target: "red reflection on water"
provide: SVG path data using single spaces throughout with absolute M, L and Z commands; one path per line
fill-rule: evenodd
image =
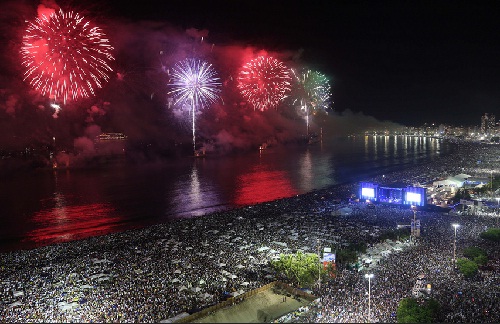
M 234 203 L 240 205 L 247 205 L 270 201 L 286 197 L 290 197 L 298 194 L 297 190 L 292 187 L 291 182 L 285 171 L 275 171 L 263 170 L 260 166 L 255 168 L 249 173 L 243 175 L 238 178 L 238 183 L 239 189 L 237 190 Z
M 112 233 L 114 225 L 120 223 L 120 218 L 112 215 L 115 210 L 109 204 L 99 203 L 71 206 L 60 206 L 50 209 L 39 211 L 33 217 L 33 221 L 37 223 L 37 229 L 27 233 L 28 240 L 34 242 L 39 246 L 76 240 L 94 236 Z

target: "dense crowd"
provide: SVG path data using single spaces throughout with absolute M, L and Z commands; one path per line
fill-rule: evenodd
M 338 248 L 352 243 L 366 242 L 370 248 L 380 242 L 379 235 L 411 221 L 413 214 L 412 210 L 380 206 L 369 210 L 363 202 L 353 202 L 348 199 L 357 192 L 357 184 L 343 184 L 335 187 L 285 199 L 140 229 L 29 250 L 0 254 L 0 321 L 6 322 L 162 322 L 182 312 L 191 313 L 217 303 L 228 296 L 240 294 L 280 278 L 270 267 L 269 261 L 283 253 L 300 251 L 315 252 L 326 246 Z M 371 282 L 371 321 L 395 322 L 398 302 L 405 297 L 410 297 L 417 277 L 423 273 L 432 287 L 430 296 L 438 300 L 443 307 L 440 320 L 446 322 L 496 322 L 500 320 L 498 249 L 479 238 L 479 233 L 495 225 L 495 217 L 486 215 L 474 217 L 438 212 L 418 211 L 418 217 L 421 221 L 421 236 L 416 244 L 391 254 L 361 271 L 341 269 L 337 277 L 313 288 L 314 293 L 321 298 L 319 303 L 294 321 L 333 322 L 368 322 L 366 272 L 375 274 Z M 404 181 L 410 184 L 429 182 L 443 175 L 462 172 L 477 173 L 477 156 L 481 156 L 482 164 L 500 171 L 497 146 L 464 146 L 457 153 L 457 158 L 443 158 L 402 171 L 380 176 L 370 181 Z M 495 270 L 482 272 L 475 280 L 465 280 L 453 266 L 452 257 L 453 230 L 452 223 L 460 223 L 457 238 L 457 254 L 467 246 L 480 246 L 487 251 Z M 353 212 L 348 215 L 338 215 L 332 212 L 347 205 Z

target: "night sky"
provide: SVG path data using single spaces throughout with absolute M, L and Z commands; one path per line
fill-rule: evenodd
M 2 46 L 0 85 L 0 144 L 19 142 L 26 143 L 38 138 L 50 139 L 54 136 L 70 140 L 83 137 L 91 138 L 101 131 L 120 131 L 140 141 L 144 140 L 188 137 L 190 132 L 170 126 L 172 117 L 165 116 L 165 73 L 172 64 L 185 56 L 196 37 L 204 34 L 204 46 L 212 44 L 212 50 L 198 50 L 215 62 L 225 80 L 229 80 L 245 58 L 264 51 L 290 64 L 297 64 L 325 73 L 331 79 L 333 107 L 332 128 L 339 132 L 381 126 L 420 126 L 426 123 L 472 126 L 479 125 L 481 114 L 492 113 L 499 117 L 500 87 L 500 46 L 498 41 L 500 4 L 495 1 L 232 1 L 151 0 L 139 1 L 54 1 L 23 0 L 19 1 L 3 1 L 0 8 L 0 39 Z M 64 108 L 56 120 L 45 99 L 36 95 L 24 81 L 19 53 L 26 22 L 35 18 L 40 6 L 69 8 L 83 14 L 101 27 L 109 37 L 116 51 L 114 69 L 110 82 L 97 92 L 96 97 Z M 217 109 L 204 127 L 206 136 L 220 142 L 262 141 L 253 132 L 279 138 L 296 137 L 297 122 L 271 114 L 255 117 L 247 116 L 247 112 L 222 112 Z M 244 125 L 248 119 L 253 119 L 252 125 Z
M 461 125 L 475 125 L 480 123 L 480 116 L 486 112 L 499 114 L 500 96 L 500 47 L 499 43 L 500 21 L 498 17 L 500 5 L 494 1 L 256 1 L 146 1 L 142 5 L 112 6 L 116 14 L 134 18 L 165 19 L 185 28 L 192 27 L 209 30 L 210 42 L 221 43 L 238 40 L 268 49 L 302 51 L 301 60 L 327 73 L 333 80 L 334 109 L 341 111 L 346 109 L 407 125 L 416 126 L 431 122 Z

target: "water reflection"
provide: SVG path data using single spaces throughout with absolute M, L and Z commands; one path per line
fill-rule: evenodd
M 190 188 L 190 192 L 188 196 L 191 198 L 187 200 L 191 203 L 191 204 L 195 206 L 199 206 L 202 199 L 201 198 L 202 194 L 200 190 L 200 183 L 198 175 L 198 171 L 195 165 L 194 165 L 191 171 L 189 187 Z
M 300 183 L 300 188 L 305 191 L 307 192 L 312 190 L 313 188 L 313 165 L 312 160 L 311 153 L 308 149 L 301 157 L 299 160 Z
M 171 204 L 168 200 L 172 200 L 173 206 L 173 210 L 171 211 L 174 215 L 183 217 L 198 216 L 202 215 L 209 211 L 215 206 L 220 205 L 220 199 L 218 193 L 217 187 L 209 176 L 203 176 L 199 173 L 205 169 L 203 160 L 197 160 L 193 163 L 189 176 L 179 178 L 175 184 L 175 195 L 165 195 L 167 205 Z
M 385 135 L 384 138 L 384 156 L 389 156 L 389 151 L 388 147 L 390 139 L 391 138 L 387 135 Z
M 286 197 L 289 197 L 298 194 L 298 191 L 293 187 L 286 171 L 282 170 L 268 170 L 268 167 L 261 165 L 256 165 L 247 173 L 240 175 L 237 179 L 237 188 L 234 203 L 237 205 L 245 205 L 259 203 Z
M 113 216 L 115 209 L 108 204 L 102 203 L 96 203 L 84 205 L 70 206 L 64 204 L 64 197 L 58 192 L 55 197 L 56 205 L 51 209 L 43 210 L 36 212 L 32 219 L 37 228 L 27 233 L 27 240 L 40 244 L 46 244 L 63 242 L 105 234 L 112 232 L 114 225 L 119 223 L 120 217 Z

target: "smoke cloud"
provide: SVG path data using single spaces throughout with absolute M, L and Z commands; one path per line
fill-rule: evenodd
M 150 145 L 159 151 L 169 149 L 180 143 L 188 144 L 192 141 L 191 113 L 174 107 L 168 89 L 170 68 L 177 62 L 187 57 L 199 57 L 212 63 L 219 75 L 222 85 L 221 99 L 211 107 L 197 112 L 197 139 L 207 142 L 207 148 L 224 152 L 250 149 L 265 142 L 288 143 L 306 135 L 306 120 L 291 109 L 287 100 L 276 110 L 257 112 L 241 97 L 236 87 L 236 77 L 242 64 L 259 55 L 266 54 L 275 57 L 291 67 L 305 64 L 301 59 L 304 48 L 297 51 L 271 51 L 235 41 L 219 44 L 211 43 L 209 30 L 193 27 L 184 29 L 166 22 L 150 21 L 134 21 L 105 17 L 93 18 L 89 12 L 84 17 L 91 19 L 106 33 L 114 49 L 113 73 L 109 81 L 90 98 L 60 105 L 60 110 L 55 109 L 50 99 L 42 97 L 23 80 L 23 70 L 19 53 L 22 46 L 22 35 L 26 26 L 25 21 L 49 14 L 60 8 L 56 1 L 43 1 L 35 8 L 11 0 L 0 5 L 2 22 L 0 32 L 7 47 L 2 53 L 1 67 L 6 71 L 0 78 L 0 148 L 21 149 L 27 145 L 37 146 L 50 144 L 55 136 L 57 148 L 66 152 L 58 157 L 62 163 L 79 155 L 97 154 L 93 139 L 102 132 L 123 132 L 128 138 L 132 149 Z M 310 130 L 334 137 L 380 127 L 395 128 L 399 125 L 347 110 L 342 113 L 331 110 L 327 113 L 310 116 Z M 335 97 L 335 84 L 332 84 L 332 92 Z

